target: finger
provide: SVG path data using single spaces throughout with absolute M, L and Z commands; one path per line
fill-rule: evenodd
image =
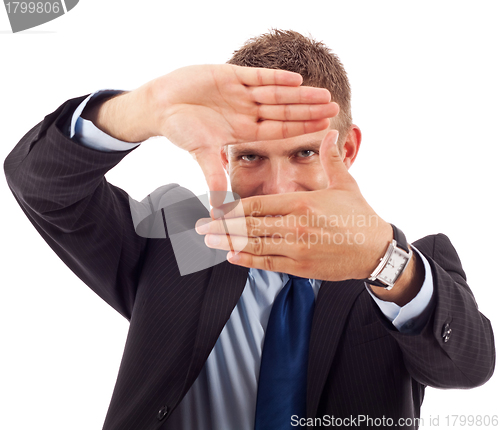
M 301 195 L 306 192 L 295 192 L 276 195 L 266 195 L 249 197 L 241 200 L 237 208 L 224 213 L 224 219 L 240 217 L 242 216 L 261 217 L 280 215 L 284 216 L 293 212 L 297 204 L 301 199 Z M 224 210 L 224 206 L 222 206 L 219 210 Z
M 228 218 L 228 214 L 231 214 L 229 218 L 237 218 L 241 217 L 243 220 L 245 216 L 244 208 L 243 210 L 242 199 L 238 200 L 236 206 L 234 201 L 232 202 L 218 205 L 213 207 L 211 211 L 211 217 L 214 219 L 224 219 Z
M 210 219 L 205 218 L 198 220 L 195 227 L 198 234 L 217 234 L 222 235 L 226 234 L 253 237 L 260 237 L 271 236 L 275 234 L 281 235 L 286 232 L 282 228 L 285 224 L 282 217 L 252 217 L 239 217 L 213 221 Z
M 195 226 L 196 232 L 199 234 L 214 234 L 223 235 L 227 234 L 232 235 L 246 236 L 250 236 L 251 234 L 247 232 L 247 228 L 245 220 L 245 217 L 241 217 L 237 218 L 216 220 L 206 219 L 206 218 L 198 220 Z
M 205 244 L 210 248 L 229 251 L 242 251 L 254 255 L 274 255 L 291 256 L 296 254 L 294 251 L 294 244 L 281 237 L 255 237 L 233 236 L 209 234 L 205 236 Z
M 205 153 L 196 155 L 196 160 L 202 169 L 210 191 L 210 203 L 214 206 L 218 206 L 222 204 L 227 191 L 227 180 L 220 158 L 220 154 L 205 152 Z
M 320 149 L 320 161 L 325 172 L 328 180 L 329 187 L 337 186 L 341 183 L 343 183 L 346 177 L 350 175 L 343 161 L 343 159 L 339 151 L 337 144 L 339 134 L 337 130 L 331 130 L 323 139 Z
M 245 267 L 277 272 L 288 273 L 296 272 L 296 265 L 294 260 L 290 258 L 282 256 L 257 256 L 243 252 L 235 253 L 230 251 L 227 258 L 230 263 Z
M 306 121 L 286 121 L 264 120 L 257 124 L 257 130 L 255 138 L 256 141 L 265 140 L 274 140 L 288 138 L 311 133 L 327 129 L 330 125 L 329 119 L 325 118 L 325 119 Z
M 245 236 L 225 235 L 207 234 L 204 239 L 205 244 L 210 248 L 215 249 L 231 251 L 235 252 L 239 252 L 246 248 L 248 245 L 249 238 Z
M 309 87 L 264 86 L 259 87 L 250 87 L 248 90 L 251 94 L 253 101 L 263 104 L 279 105 L 282 104 L 323 104 L 331 102 L 331 94 L 328 90 L 323 88 Z
M 332 118 L 338 115 L 340 109 L 337 103 L 332 102 L 327 104 L 309 105 L 296 105 L 292 104 L 284 105 L 259 105 L 258 115 L 259 119 L 264 120 L 308 121 L 326 118 Z
M 242 84 L 249 86 L 276 85 L 295 86 L 299 86 L 302 84 L 303 80 L 302 76 L 298 73 L 281 70 L 261 68 L 236 66 L 232 65 L 233 69 L 236 75 Z

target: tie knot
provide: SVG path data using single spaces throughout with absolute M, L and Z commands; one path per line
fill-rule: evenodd
M 308 278 L 304 278 L 293 275 L 288 275 L 289 277 L 289 281 L 294 288 L 300 287 L 304 288 L 307 287 L 311 287 L 311 283 L 310 283 Z

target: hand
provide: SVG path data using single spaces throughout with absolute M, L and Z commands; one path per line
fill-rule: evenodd
M 94 111 L 85 112 L 85 117 L 92 120 L 102 130 L 119 139 L 129 141 L 142 141 L 152 136 L 162 135 L 178 146 L 190 152 L 201 166 L 210 189 L 214 191 L 227 191 L 226 177 L 220 159 L 221 146 L 247 141 L 270 140 L 285 138 L 326 129 L 329 125 L 329 118 L 336 116 L 339 110 L 338 104 L 330 102 L 330 93 L 325 89 L 301 87 L 302 77 L 298 74 L 280 70 L 241 67 L 230 65 L 204 65 L 186 67 L 156 79 L 129 93 L 110 99 Z
M 345 166 L 336 146 L 338 131 L 331 131 L 325 136 L 320 149 L 320 159 L 328 180 L 328 187 L 324 190 L 252 197 L 241 200 L 241 205 L 224 215 L 226 228 L 222 220 L 201 220 L 197 226 L 197 232 L 207 234 L 205 241 L 209 247 L 230 251 L 226 229 L 230 236 L 232 246 L 237 252 L 228 253 L 229 262 L 243 266 L 288 273 L 303 277 L 334 281 L 349 279 L 362 279 L 368 277 L 384 254 L 393 235 L 391 226 L 376 214 L 363 197 L 355 181 Z M 222 213 L 214 211 L 214 218 Z

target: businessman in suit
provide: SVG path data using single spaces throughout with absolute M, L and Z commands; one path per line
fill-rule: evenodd
M 104 92 L 69 100 L 26 134 L 4 162 L 9 185 L 26 215 L 57 254 L 96 293 L 131 322 L 117 381 L 104 426 L 104 430 L 197 429 L 266 429 L 259 420 L 261 387 L 268 383 L 262 375 L 273 310 L 281 292 L 300 278 L 309 287 L 312 306 L 306 361 L 297 368 L 305 371 L 303 412 L 291 415 L 267 428 L 293 428 L 306 425 L 375 427 L 396 425 L 416 429 L 425 387 L 468 388 L 484 384 L 493 373 L 495 358 L 493 335 L 489 320 L 479 312 L 458 257 L 448 238 L 441 233 L 407 244 L 401 231 L 380 218 L 366 202 L 348 170 L 358 154 L 362 134 L 350 118 L 350 89 L 342 64 L 325 46 L 294 32 L 273 31 L 250 41 L 233 55 L 229 65 L 188 67 L 159 78 L 129 93 Z M 181 277 L 170 239 L 147 239 L 135 233 L 126 192 L 108 183 L 103 175 L 150 136 L 162 135 L 194 155 L 204 172 L 211 190 L 226 190 L 224 168 L 228 172 L 233 190 L 242 197 L 240 212 L 221 209 L 195 226 L 208 248 L 229 251 L 227 262 Z M 166 217 L 160 202 L 188 192 L 175 184 L 160 188 L 148 197 L 155 214 Z M 211 202 L 218 207 L 221 202 L 214 194 Z M 277 369 L 265 373 L 272 380 Z

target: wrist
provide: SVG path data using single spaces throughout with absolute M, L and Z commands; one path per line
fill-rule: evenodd
M 385 254 L 388 246 L 391 242 L 393 238 L 393 230 L 391 224 L 388 223 L 379 218 L 377 224 L 377 228 L 374 234 L 371 235 L 371 240 L 367 242 L 372 246 L 366 247 L 367 252 L 364 261 L 366 261 L 365 267 L 362 278 L 368 278 L 382 258 Z
M 139 89 L 131 92 L 125 92 L 116 95 L 103 101 L 98 101 L 94 103 L 89 103 L 83 111 L 81 117 L 92 122 L 95 126 L 108 135 L 116 139 L 126 142 L 134 143 L 141 142 L 155 135 L 151 133 L 150 120 L 150 116 L 144 114 L 147 110 L 144 101 L 140 100 L 145 98 L 138 94 Z
M 401 275 L 395 283 L 393 288 L 389 290 L 369 284 L 372 292 L 381 300 L 393 302 L 402 307 L 414 299 L 421 289 L 425 275 L 425 269 L 422 261 L 418 253 L 414 252 L 407 266 Z
M 369 284 L 374 294 L 379 298 L 385 301 L 391 301 L 403 306 L 414 298 L 419 292 L 425 276 L 425 270 L 420 257 L 415 256 L 402 231 L 390 224 L 386 224 L 391 228 L 392 232 L 389 242 L 385 242 L 385 252 L 382 258 L 379 259 L 379 264 L 365 280 Z M 385 235 L 383 238 L 388 239 Z

